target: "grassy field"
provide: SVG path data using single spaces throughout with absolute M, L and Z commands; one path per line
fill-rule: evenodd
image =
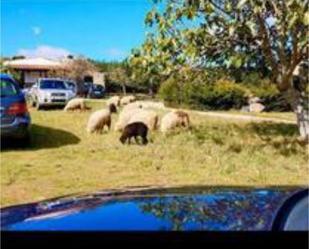
M 32 129 L 32 145 L 26 148 L 21 148 L 17 145 L 2 148 L 1 157 L 1 206 L 31 202 L 68 194 L 85 192 L 111 188 L 146 185 L 174 186 L 194 184 L 211 185 L 231 185 L 254 186 L 277 185 L 306 185 L 308 181 L 308 162 L 307 148 L 297 142 L 297 128 L 291 124 L 251 123 L 197 116 L 192 116 L 193 129 L 189 131 L 177 131 L 166 137 L 159 132 L 155 132 L 150 135 L 152 142 L 146 146 L 130 145 L 122 145 L 119 141 L 120 134 L 113 131 L 99 135 L 90 135 L 85 132 L 85 128 L 90 112 L 80 113 L 66 113 L 61 110 L 53 110 L 39 111 L 31 110 L 33 124 Z M 104 104 L 97 102 L 92 104 L 94 109 L 100 108 Z M 113 122 L 118 117 L 114 115 Z
M 295 113 L 291 112 L 269 112 L 253 113 L 237 111 L 229 111 L 228 113 L 241 115 L 245 115 L 258 117 L 269 118 L 276 118 L 289 121 L 295 121 L 296 123 L 296 117 Z

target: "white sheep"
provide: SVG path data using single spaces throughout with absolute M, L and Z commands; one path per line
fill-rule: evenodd
M 122 110 L 123 112 L 129 110 L 133 109 L 144 108 L 144 104 L 140 103 L 142 102 L 137 101 L 137 102 L 130 103 L 124 106 Z
M 114 104 L 110 104 L 112 105 L 109 105 L 108 109 L 99 110 L 91 114 L 91 115 L 88 121 L 87 128 L 87 132 L 92 133 L 96 132 L 101 134 L 105 126 L 107 126 L 109 131 L 111 127 L 111 114 L 115 112 L 116 112 L 116 107 Z
M 92 109 L 88 107 L 87 107 L 85 103 L 85 99 L 81 98 L 75 98 L 70 100 L 69 100 L 64 109 L 64 111 L 71 111 L 78 110 L 82 111 Z
M 150 130 L 156 130 L 158 125 L 159 119 L 159 118 L 156 112 L 151 110 L 147 110 L 141 109 L 139 111 L 135 112 L 129 120 L 127 124 L 129 124 L 137 122 L 141 122 L 145 124 L 148 128 Z
M 136 101 L 136 97 L 131 95 L 132 96 L 125 96 L 121 98 L 120 103 L 122 106 L 126 105 L 135 101 Z
M 132 108 L 130 109 L 123 109 L 121 113 L 120 113 L 117 121 L 114 128 L 115 131 L 122 131 L 124 128 L 128 123 L 130 119 L 135 113 L 140 111 L 142 109 L 136 108 Z
M 174 111 L 166 114 L 162 117 L 160 128 L 161 132 L 165 133 L 170 130 L 174 129 L 174 128 L 183 126 L 188 128 L 190 125 L 190 121 L 189 114 L 183 111 Z
M 116 106 L 120 106 L 120 97 L 118 96 L 114 96 L 110 98 L 109 98 L 106 103 L 108 107 L 110 104 L 114 104 Z

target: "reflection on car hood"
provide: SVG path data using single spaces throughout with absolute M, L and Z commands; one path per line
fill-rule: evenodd
M 72 90 L 70 89 L 40 89 L 39 91 L 46 93 L 65 93 L 72 92 Z
M 221 188 L 199 187 L 187 187 L 185 188 L 173 188 L 163 189 L 154 188 L 117 190 L 87 195 L 61 198 L 41 202 L 4 208 L 1 211 L 1 227 L 5 230 L 53 230 L 57 231 L 74 230 L 82 231 L 123 230 L 213 230 L 217 231 L 236 230 L 254 231 L 259 230 L 269 230 L 278 209 L 290 195 L 301 188 L 266 188 L 260 189 L 250 188 Z

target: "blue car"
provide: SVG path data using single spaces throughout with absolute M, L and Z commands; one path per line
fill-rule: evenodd
M 249 188 L 193 186 L 174 188 L 159 188 L 153 187 L 133 188 L 105 191 L 83 195 L 67 196 L 38 202 L 7 207 L 0 209 L 0 227 L 2 231 L 308 231 L 308 189 L 301 187 L 287 187 Z
M 4 74 L 0 74 L 0 91 L 1 95 L 0 101 L 0 115 L 1 119 L 0 128 L 1 140 L 8 141 L 13 138 L 21 139 L 23 141 L 28 141 L 30 137 L 29 128 L 30 130 L 31 119 L 26 104 L 25 97 L 17 83 L 10 75 Z

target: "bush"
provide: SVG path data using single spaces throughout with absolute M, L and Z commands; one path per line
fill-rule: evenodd
M 267 80 L 262 80 L 259 86 L 247 86 L 250 91 L 256 96 L 260 98 L 262 103 L 265 107 L 265 111 L 275 111 L 279 112 L 286 111 L 292 111 L 291 105 L 288 102 L 284 96 L 283 93 L 279 92 L 275 84 L 273 84 Z
M 232 80 L 226 78 L 222 78 L 223 74 L 204 72 L 203 73 L 193 74 L 188 73 L 184 76 L 180 74 L 172 76 L 162 83 L 158 93 L 160 98 L 164 100 L 167 105 L 176 107 L 177 106 L 189 107 L 198 109 L 215 110 L 239 109 L 243 106 L 248 104 L 248 98 L 249 94 L 259 97 L 265 107 L 265 111 L 291 111 L 292 109 L 285 97 L 269 79 L 261 79 L 259 74 L 251 74 L 240 83 L 236 83 Z M 217 78 L 221 76 L 221 80 Z
M 200 103 L 208 109 L 226 110 L 231 109 L 239 109 L 247 103 L 246 93 L 246 89 L 230 80 L 223 79 L 216 82 L 212 86 L 205 88 L 202 96 L 200 96 Z
M 215 110 L 219 110 L 238 109 L 246 103 L 246 89 L 232 81 L 226 79 L 217 81 L 213 83 L 196 82 L 195 79 L 187 79 L 186 81 L 182 81 L 177 77 L 171 77 L 162 84 L 159 90 L 159 95 L 161 99 L 163 99 L 166 104 L 176 106 L 174 105 L 186 106 L 201 109 Z

